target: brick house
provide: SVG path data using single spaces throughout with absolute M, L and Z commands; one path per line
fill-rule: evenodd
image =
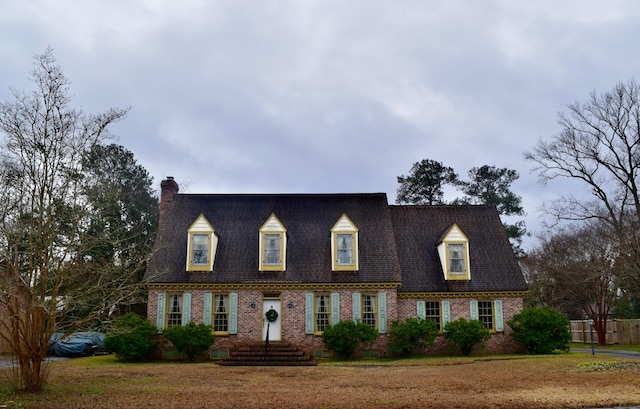
M 392 321 L 415 317 L 435 320 L 441 329 L 447 322 L 461 318 L 481 320 L 494 334 L 487 347 L 489 352 L 509 352 L 518 347 L 508 335 L 507 320 L 524 306 L 522 299 L 526 285 L 494 206 L 407 206 L 389 205 L 385 193 L 357 194 L 179 194 L 176 181 L 170 177 L 162 182 L 159 232 L 146 274 L 148 282 L 148 319 L 162 329 L 190 321 L 212 324 L 216 339 L 210 350 L 211 357 L 224 356 L 233 346 L 267 339 L 288 341 L 318 356 L 326 354 L 321 338 L 324 327 L 344 320 L 359 320 L 377 328 L 379 339 L 359 353 L 382 356 L 387 354 L 387 335 Z M 444 352 L 443 336 L 439 336 L 436 347 L 429 352 Z

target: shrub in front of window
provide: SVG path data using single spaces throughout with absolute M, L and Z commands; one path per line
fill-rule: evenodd
M 195 362 L 197 355 L 205 352 L 213 344 L 215 337 L 212 333 L 212 326 L 201 323 L 197 325 L 191 321 L 183 326 L 172 326 L 163 331 L 164 338 L 171 342 L 179 353 L 185 355 L 190 362 Z
M 128 313 L 116 319 L 113 324 L 112 329 L 107 333 L 104 341 L 105 349 L 110 352 L 115 353 L 118 360 L 129 362 L 136 362 L 149 360 L 153 351 L 158 343 L 152 339 L 157 332 L 157 327 L 144 318 L 134 313 Z
M 463 318 L 458 319 L 458 320 L 447 323 L 444 328 L 444 336 L 450 343 L 452 349 L 459 348 L 463 355 L 469 356 L 472 350 L 476 345 L 481 343 L 490 339 L 492 333 L 479 320 L 472 320 L 468 321 Z
M 355 323 L 352 321 L 341 321 L 333 326 L 329 326 L 324 330 L 322 340 L 326 348 L 334 352 L 344 359 L 350 358 L 361 343 L 374 341 L 377 337 L 377 331 L 369 325 L 362 322 Z
M 517 313 L 507 323 L 514 330 L 510 335 L 518 341 L 523 343 L 526 347 L 528 352 L 534 354 L 548 354 L 557 350 L 568 351 L 571 338 L 569 331 L 569 321 L 567 317 L 555 309 L 550 307 L 537 306 L 526 308 Z
M 429 319 L 428 320 L 416 318 L 408 318 L 404 321 L 393 321 L 389 333 L 389 338 L 388 345 L 391 352 L 396 355 L 409 356 L 413 355 L 418 348 L 434 345 L 434 341 L 438 331 L 436 322 Z

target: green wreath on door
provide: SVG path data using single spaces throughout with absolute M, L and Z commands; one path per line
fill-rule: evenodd
M 268 322 L 274 322 L 277 320 L 278 316 L 278 312 L 272 308 L 266 312 L 265 316 Z

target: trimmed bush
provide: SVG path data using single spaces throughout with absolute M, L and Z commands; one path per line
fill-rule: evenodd
M 466 319 L 461 318 L 457 320 L 447 323 L 444 328 L 444 336 L 451 344 L 453 348 L 458 347 L 464 356 L 469 356 L 474 346 L 490 339 L 491 337 L 491 333 L 480 321 L 474 320 L 467 321 Z
M 391 352 L 397 355 L 410 356 L 414 354 L 416 349 L 434 345 L 434 341 L 437 334 L 437 326 L 435 321 L 415 318 L 408 318 L 404 321 L 393 321 L 389 333 L 389 338 L 388 345 Z
M 173 326 L 164 330 L 163 334 L 165 338 L 172 343 L 178 352 L 185 355 L 190 362 L 195 362 L 197 355 L 206 351 L 213 344 L 215 337 L 212 333 L 212 326 L 201 323 L 197 325 L 191 321 L 183 326 Z
M 515 315 L 507 322 L 513 331 L 510 335 L 515 339 L 525 345 L 528 352 L 532 354 L 548 354 L 557 350 L 568 351 L 571 338 L 569 331 L 569 319 L 557 310 L 550 307 L 537 306 L 525 308 Z
M 344 359 L 347 359 L 351 357 L 360 343 L 374 341 L 377 337 L 377 331 L 367 324 L 361 322 L 355 323 L 352 321 L 340 321 L 338 324 L 328 327 L 324 330 L 322 340 L 326 348 L 334 352 Z
M 116 354 L 116 358 L 121 361 L 135 362 L 149 360 L 153 351 L 158 343 L 152 339 L 157 331 L 157 327 L 144 318 L 134 313 L 128 313 L 114 320 L 112 330 L 107 333 L 104 342 L 105 349 Z

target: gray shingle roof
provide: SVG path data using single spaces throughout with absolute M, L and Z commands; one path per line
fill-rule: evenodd
M 455 222 L 470 239 L 471 281 L 466 284 L 465 291 L 524 291 L 526 286 L 495 208 L 490 206 L 389 206 L 385 193 L 365 194 L 177 194 L 162 216 L 155 248 L 147 269 L 147 277 L 151 283 L 236 283 L 272 281 L 311 283 L 331 283 L 402 282 L 399 292 L 451 291 L 444 280 L 436 249 L 438 238 Z M 186 272 L 187 230 L 202 212 L 220 236 L 213 272 Z M 258 272 L 258 230 L 273 212 L 287 229 L 287 249 L 286 272 Z M 330 230 L 343 213 L 359 228 L 359 270 L 355 272 L 332 272 Z
M 349 282 L 400 282 L 400 274 L 386 195 L 382 193 L 364 194 L 216 194 L 209 195 L 179 194 L 174 197 L 174 201 L 162 217 L 156 248 L 148 266 L 147 275 L 152 283 L 236 283 L 271 280 L 293 282 L 340 283 Z M 213 272 L 186 272 L 187 229 L 202 212 L 220 236 Z M 287 229 L 286 272 L 258 272 L 258 251 L 259 229 L 273 212 Z M 359 272 L 332 272 L 330 230 L 344 212 L 359 229 Z
M 524 291 L 527 287 L 516 259 L 513 253 L 498 213 L 494 206 L 390 206 L 390 212 L 394 228 L 396 245 L 402 274 L 402 285 L 399 292 L 442 292 L 451 290 L 444 277 L 436 246 L 444 234 L 455 222 L 469 239 L 471 280 L 464 285 L 465 291 Z

